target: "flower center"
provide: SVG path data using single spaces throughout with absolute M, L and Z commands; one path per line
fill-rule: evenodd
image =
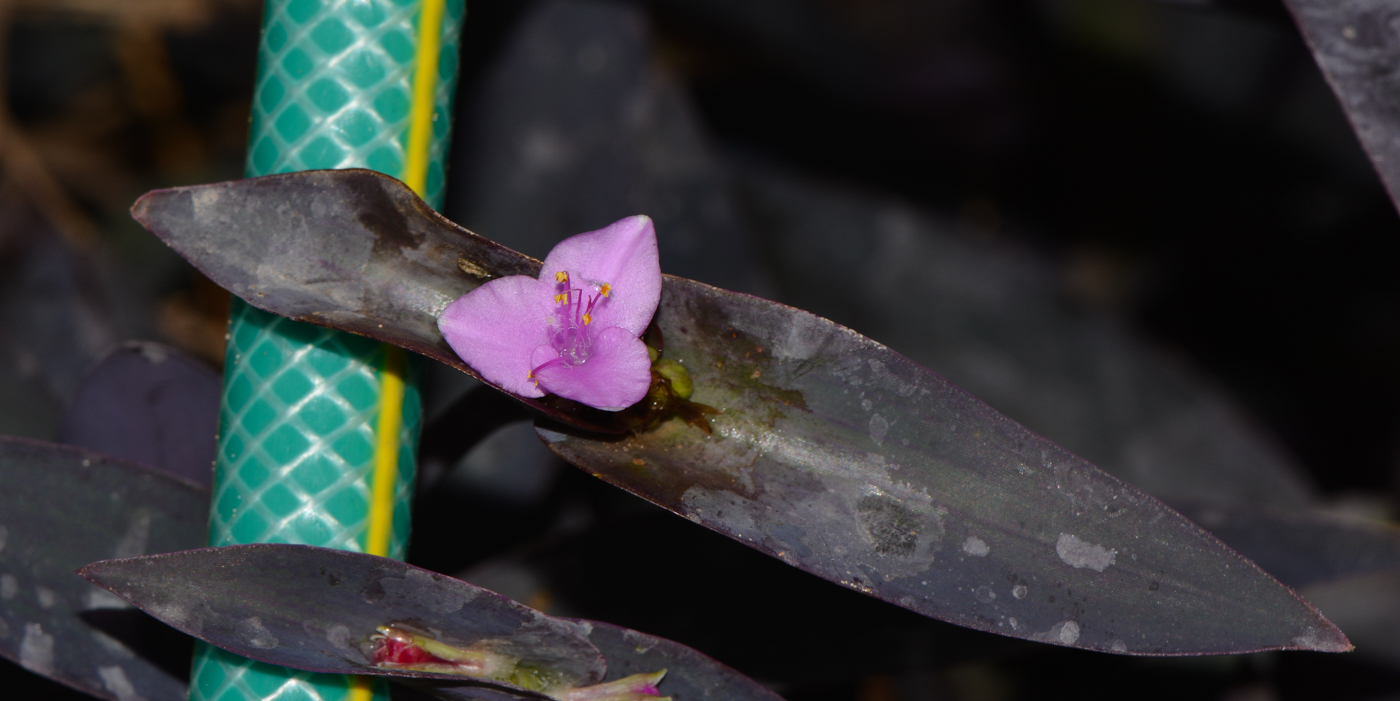
M 554 297 L 556 308 L 549 331 L 551 345 L 559 356 L 534 368 L 531 373 L 532 378 L 541 368 L 562 364 L 572 366 L 583 364 L 590 357 L 592 313 L 596 305 L 609 297 L 612 289 L 610 284 L 603 283 L 595 295 L 587 295 L 583 289 L 574 286 L 568 272 L 560 271 L 555 274 L 557 292 Z

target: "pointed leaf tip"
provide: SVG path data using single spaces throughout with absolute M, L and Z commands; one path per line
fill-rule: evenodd
M 1326 627 L 1318 629 L 1308 629 L 1298 636 L 1294 637 L 1291 649 L 1335 653 L 1354 652 L 1354 646 L 1340 629 L 1323 618 Z
M 695 401 L 724 409 L 712 420 L 714 436 L 674 423 L 616 442 L 541 427 L 540 435 L 557 454 L 603 479 L 808 572 L 937 619 L 997 634 L 1104 652 L 1139 655 L 1222 654 L 1273 649 L 1346 650 L 1349 644 L 1339 630 L 1290 590 L 1167 506 L 1012 421 L 934 373 L 873 341 L 819 317 L 768 301 L 669 277 L 656 320 L 667 340 L 666 355 L 690 369 Z

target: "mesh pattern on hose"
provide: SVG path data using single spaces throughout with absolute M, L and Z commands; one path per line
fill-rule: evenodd
M 263 175 L 311 169 L 366 167 L 400 178 L 404 167 L 413 74 L 415 67 L 418 0 L 289 0 L 269 0 L 266 7 L 249 142 L 248 175 Z M 445 184 L 444 165 L 450 127 L 450 107 L 457 76 L 460 25 L 465 11 L 464 0 L 447 1 L 435 99 L 434 128 L 424 200 L 439 209 Z
M 263 542 L 298 543 L 362 551 L 366 541 L 384 347 L 376 342 L 267 314 L 237 299 L 232 304 L 210 526 L 210 545 Z M 420 0 L 266 0 L 246 169 L 249 176 L 325 168 L 367 167 L 401 178 L 407 144 Z M 351 695 L 347 677 L 304 673 L 258 663 L 200 644 L 195 652 L 190 693 L 191 701 L 338 701 Z M 425 201 L 436 208 L 441 203 L 464 0 L 446 1 Z M 414 375 L 418 363 L 409 357 L 400 437 L 399 470 L 389 556 L 402 559 L 406 549 L 421 407 Z M 375 699 L 388 699 L 387 686 L 376 682 Z
M 210 544 L 298 543 L 363 552 L 365 546 L 384 346 L 368 339 L 294 321 L 240 303 L 235 312 L 228 341 L 218 457 L 210 525 Z M 421 407 L 415 383 L 407 383 L 400 443 L 395 521 L 390 543 L 390 556 L 401 560 L 406 551 L 411 490 L 415 470 L 413 450 L 420 427 Z

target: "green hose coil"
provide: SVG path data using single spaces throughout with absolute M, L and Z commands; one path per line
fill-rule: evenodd
M 299 543 L 357 551 L 367 550 L 382 389 L 387 383 L 385 369 L 399 351 L 366 339 L 278 317 L 234 299 L 231 311 L 209 532 L 209 544 Z M 310 169 L 368 167 L 405 180 L 419 46 L 418 35 L 424 0 L 266 0 L 246 173 L 253 176 Z M 313 674 L 257 663 L 201 643 L 195 651 L 190 690 L 191 701 L 333 701 L 370 698 L 368 687 L 345 676 Z M 458 39 L 465 12 L 465 0 L 447 0 L 442 17 L 426 169 L 420 188 L 428 204 L 440 208 L 458 62 Z M 403 363 L 403 410 L 386 425 L 397 423 L 397 477 L 392 486 L 393 508 L 386 555 L 402 560 L 406 551 L 421 413 L 416 377 L 420 365 L 412 358 Z M 383 681 L 373 684 L 373 699 L 389 699 Z

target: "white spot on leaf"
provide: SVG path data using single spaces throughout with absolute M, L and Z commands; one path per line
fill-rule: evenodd
M 385 592 L 400 599 L 414 601 L 429 608 L 433 612 L 442 614 L 453 613 L 460 610 L 475 597 L 475 593 L 464 591 L 452 586 L 446 578 L 438 579 L 431 573 L 418 569 L 408 569 L 403 578 L 386 577 L 381 579 L 380 583 Z
M 963 542 L 962 549 L 969 554 L 978 557 L 984 557 L 988 555 L 990 551 L 989 546 L 981 539 L 975 536 L 970 536 Z
M 94 588 L 88 593 L 86 609 L 121 609 L 128 608 L 132 605 L 117 595 L 105 589 L 100 589 Z
M 12 575 L 6 574 L 0 576 L 0 600 L 11 600 L 17 594 L 19 589 L 17 579 Z
M 1012 596 L 1016 599 L 1024 599 L 1028 592 L 1028 587 L 1024 584 L 1018 584 L 1012 587 Z
M 350 650 L 349 637 L 349 630 L 347 626 L 338 624 L 327 629 L 326 638 L 335 648 L 343 650 Z
M 1293 638 L 1292 642 L 1298 647 L 1303 649 L 1327 652 L 1348 652 L 1353 648 L 1343 640 L 1321 634 L 1316 628 L 1309 627 L 1304 630 L 1302 634 Z
M 1076 621 L 1068 620 L 1057 623 L 1047 630 L 1030 636 L 1032 639 L 1044 642 L 1071 645 L 1078 641 L 1080 634 L 1080 626 Z
M 593 629 L 592 623 L 584 620 L 574 621 L 566 619 L 557 619 L 575 630 L 580 635 L 586 638 L 590 636 Z
M 132 684 L 121 667 L 113 665 L 98 667 L 98 675 L 102 680 L 104 687 L 120 701 L 145 701 L 144 697 L 137 694 Z
M 36 599 L 42 609 L 47 609 L 52 607 L 57 601 L 58 596 L 54 591 L 42 586 L 36 586 L 35 591 Z
M 1106 549 L 1100 545 L 1090 543 L 1072 535 L 1061 533 L 1056 544 L 1056 551 L 1062 561 L 1075 568 L 1088 568 L 1098 572 L 1102 572 L 1113 563 L 1117 553 L 1114 549 Z
M 117 545 L 114 552 L 114 558 L 120 559 L 140 556 L 146 554 L 151 526 L 151 512 L 145 508 L 137 511 L 129 525 L 127 530 Z
M 1126 653 L 1128 649 L 1125 642 L 1121 640 L 1114 640 L 1111 644 L 1111 651 L 1119 653 Z
M 166 623 L 193 635 L 197 635 L 202 632 L 203 624 L 203 610 L 198 608 L 190 608 L 183 602 L 175 600 L 156 602 L 149 602 L 145 609 L 153 616 Z
M 882 444 L 885 437 L 891 425 L 884 417 L 877 413 L 873 415 L 869 423 L 869 434 L 872 440 L 878 445 Z
M 634 631 L 628 630 L 623 632 L 623 639 L 625 643 L 633 646 L 634 651 L 640 654 L 646 653 L 654 647 L 657 643 L 656 639 L 641 633 Z
M 23 667 L 44 676 L 50 676 L 53 670 L 53 656 L 54 640 L 53 636 L 43 632 L 42 627 L 39 623 L 26 623 L 20 649 L 20 662 Z
M 259 617 L 251 617 L 236 624 L 235 631 L 246 644 L 259 649 L 272 649 L 277 647 L 279 643 L 278 639 L 262 624 Z
M 786 335 L 777 342 L 772 350 L 776 358 L 787 361 L 799 361 L 806 360 L 819 351 L 826 342 L 830 329 L 824 319 L 805 312 L 798 312 L 788 316 L 788 327 Z
M 223 193 L 222 188 L 210 187 L 194 188 L 192 195 L 192 202 L 196 220 L 204 219 L 217 215 L 217 207 Z

